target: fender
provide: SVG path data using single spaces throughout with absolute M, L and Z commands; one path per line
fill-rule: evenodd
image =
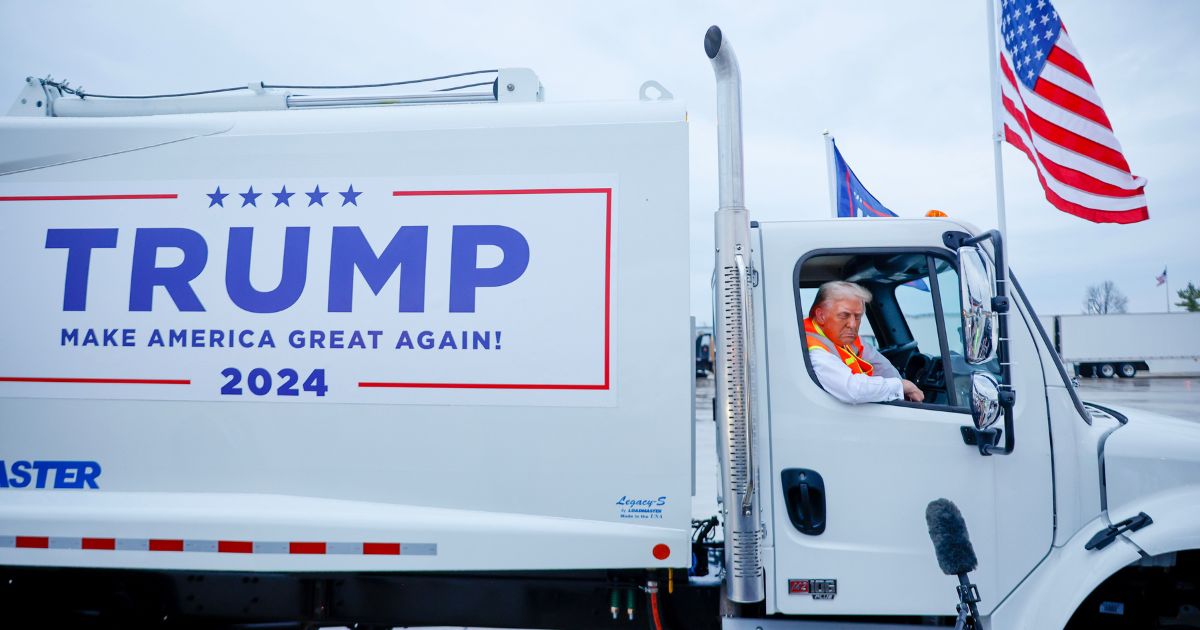
M 1130 422 L 1113 433 L 1104 450 L 1107 511 L 1081 528 L 1063 546 L 1054 548 L 1049 556 L 996 611 L 993 617 L 993 628 L 1062 627 L 1087 596 L 1112 575 L 1139 559 L 1142 553 L 1152 556 L 1181 551 L 1200 549 L 1200 488 L 1194 482 L 1198 459 L 1195 454 L 1200 432 L 1190 423 L 1148 412 L 1129 410 Z M 1109 525 L 1134 516 L 1144 511 L 1154 522 L 1143 529 L 1126 534 L 1104 549 L 1088 551 L 1083 547 L 1091 537 Z
M 1084 548 L 1091 535 L 1108 526 L 1100 516 L 1084 526 L 1062 546 L 1053 548 L 1051 552 L 1011 595 L 994 610 L 989 627 L 993 629 L 1062 628 L 1087 596 L 1097 587 L 1112 575 L 1140 558 L 1137 547 L 1122 538 L 1102 550 L 1088 551 Z M 1157 527 L 1157 521 L 1144 532 Z
M 1155 521 L 1145 529 L 1145 537 L 1132 536 L 1134 541 L 1145 540 L 1152 548 L 1143 548 L 1151 555 L 1175 550 L 1200 548 L 1200 528 L 1196 525 L 1200 507 L 1196 500 L 1200 493 L 1200 424 L 1148 412 L 1129 410 L 1129 422 L 1111 435 L 1104 448 L 1107 509 L 1114 524 L 1144 511 Z

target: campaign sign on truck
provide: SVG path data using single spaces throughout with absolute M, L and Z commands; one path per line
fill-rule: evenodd
M 511 391 L 542 391 L 553 404 L 611 404 L 610 340 L 614 229 L 614 180 L 610 177 L 553 178 L 536 186 L 498 186 L 496 181 L 376 179 L 340 175 L 321 178 L 11 185 L 0 188 L 0 209 L 5 213 L 0 243 L 5 302 L 0 343 L 0 396 L 180 400 L 229 400 L 339 402 L 503 402 Z

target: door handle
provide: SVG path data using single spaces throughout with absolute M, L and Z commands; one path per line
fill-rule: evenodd
M 826 495 L 824 481 L 820 474 L 810 469 L 790 468 L 782 471 L 781 476 L 782 487 L 789 520 L 798 531 L 807 535 L 819 535 L 824 532 L 826 525 Z

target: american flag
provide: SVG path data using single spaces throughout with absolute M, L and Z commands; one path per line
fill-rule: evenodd
M 1131 223 L 1149 219 L 1144 190 L 1146 179 L 1132 175 L 1091 79 L 1056 10 L 1048 0 L 1001 0 L 1000 34 L 1002 42 L 1000 54 L 1002 114 L 1006 141 L 1023 151 L 1033 163 L 1048 201 L 1061 211 L 1098 223 Z
M 1156 277 L 1156 286 L 1162 286 L 1167 280 L 1167 268 L 1164 267 L 1162 274 Z

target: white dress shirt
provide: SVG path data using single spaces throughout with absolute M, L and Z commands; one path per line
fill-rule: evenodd
M 838 355 L 832 354 L 824 349 L 810 349 L 809 354 L 813 368 L 823 389 L 840 401 L 852 404 L 898 400 L 903 399 L 903 384 L 899 373 L 883 355 L 869 345 L 864 344 L 864 349 L 861 358 L 873 366 L 874 377 L 863 374 L 854 374 Z

